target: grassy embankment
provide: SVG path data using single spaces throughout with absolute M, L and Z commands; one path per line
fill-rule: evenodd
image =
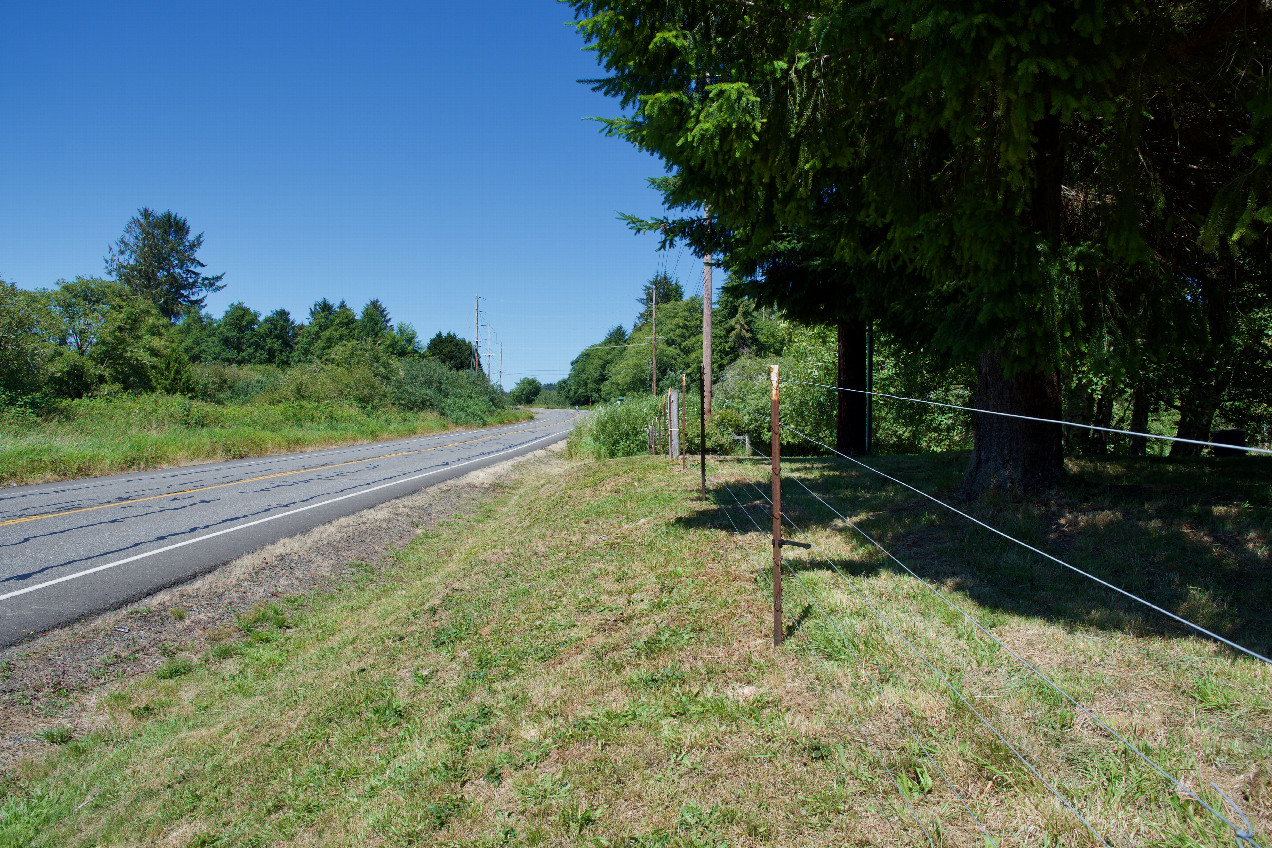
M 61 402 L 51 415 L 16 414 L 0 415 L 0 485 L 21 484 L 174 466 L 192 463 L 296 451 L 429 434 L 457 426 L 433 411 L 410 412 L 391 408 L 368 410 L 354 405 L 317 401 L 295 401 L 280 403 L 219 404 L 169 395 L 149 394 Z M 491 426 L 529 419 L 531 414 L 513 410 L 492 412 L 483 422 Z
M 905 635 L 1117 845 L 1230 845 L 1209 819 L 910 577 L 852 538 L 821 507 L 787 487 L 791 513 L 849 579 L 797 550 L 786 601 L 793 638 L 779 651 L 767 644 L 769 547 L 762 533 L 738 537 L 718 507 L 694 494 L 695 478 L 643 457 L 598 464 L 554 459 L 531 465 L 474 519 L 426 532 L 374 574 L 331 596 L 291 599 L 257 611 L 204 656 L 177 654 L 152 677 L 117 688 L 97 701 L 110 729 L 78 739 L 49 726 L 50 755 L 9 775 L 0 809 L 0 845 L 630 845 L 928 845 L 907 803 L 938 845 L 982 845 L 983 840 L 934 767 L 936 763 L 1002 845 L 1098 844 L 899 640 Z M 849 508 L 868 530 L 1011 646 L 1093 707 L 1097 714 L 1199 790 L 1213 780 L 1243 805 L 1264 845 L 1272 830 L 1272 677 L 1266 668 L 1181 633 L 858 474 L 834 474 L 825 460 L 799 460 L 788 470 Z M 976 507 L 992 521 L 1264 651 L 1269 644 L 1268 477 L 1254 466 L 1107 465 L 1084 464 L 1062 497 L 1033 509 L 998 501 Z M 958 458 L 876 460 L 891 471 L 939 491 L 958 478 Z M 760 462 L 722 461 L 712 466 L 713 496 L 727 503 L 765 475 Z M 879 625 L 871 606 L 897 626 L 896 634 Z M 728 514 L 746 527 L 746 512 L 735 505 Z M 835 622 L 807 603 L 801 584 Z

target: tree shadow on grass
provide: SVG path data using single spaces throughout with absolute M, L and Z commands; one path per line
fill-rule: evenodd
M 869 458 L 867 463 L 1092 576 L 1088 577 L 1026 549 L 878 475 L 835 458 L 797 459 L 784 466 L 783 510 L 798 526 L 815 535 L 828 529 L 853 539 L 861 556 L 835 562 L 848 573 L 867 575 L 881 569 L 906 572 L 798 484 L 802 482 L 920 577 L 945 589 L 962 592 L 986 609 L 1051 620 L 1067 627 L 1175 637 L 1196 632 L 1092 579 L 1096 577 L 1265 656 L 1272 652 L 1272 461 L 1256 458 L 1175 460 L 1070 459 L 1068 476 L 1061 488 L 1029 501 L 993 493 L 974 503 L 959 501 L 954 491 L 965 467 L 965 454 Z M 751 485 L 715 481 L 709 493 L 714 502 L 682 520 L 686 526 L 733 529 L 716 504 L 727 505 L 744 533 L 757 530 L 754 523 L 745 519 L 734 498 L 746 505 L 763 532 L 767 532 L 769 504 Z M 767 493 L 766 470 L 737 463 L 723 472 L 732 479 L 751 478 Z

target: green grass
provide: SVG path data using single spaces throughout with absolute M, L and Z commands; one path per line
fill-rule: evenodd
M 770 645 L 769 545 L 762 531 L 737 536 L 719 507 L 695 494 L 697 476 L 674 471 L 665 459 L 641 457 L 594 464 L 554 459 L 530 465 L 475 518 L 425 531 L 402 551 L 331 594 L 241 616 L 238 635 L 169 680 L 150 675 L 93 702 L 86 732 L 9 773 L 0 805 L 0 845 L 610 845 L 643 846 L 927 844 L 907 804 L 940 846 L 984 844 L 932 762 L 937 763 L 1003 845 L 1097 845 L 933 674 L 909 655 L 903 633 L 1118 845 L 1234 845 L 1209 819 L 917 583 L 860 545 L 814 502 L 789 495 L 791 512 L 850 580 L 793 550 L 786 605 L 790 641 L 777 651 Z M 1265 845 L 1272 817 L 1272 679 L 1265 668 L 1163 627 L 985 542 L 968 539 L 921 504 L 816 459 L 789 464 L 994 632 L 1213 802 L 1212 780 L 1242 804 Z M 1232 565 L 1258 593 L 1267 574 L 1267 482 L 1227 466 L 1087 466 L 1061 497 L 1034 509 L 1004 501 L 977 506 L 985 516 L 1099 569 L 1130 568 L 1120 559 L 1162 553 L 1199 592 L 1180 590 L 1168 604 L 1199 603 L 1243 641 L 1267 637 L 1243 599 L 1225 594 L 1224 546 L 1240 549 Z M 958 459 L 887 459 L 889 470 L 939 491 L 957 481 Z M 712 462 L 715 480 L 765 479 L 760 462 Z M 1124 531 L 1081 541 L 1114 510 L 1123 511 Z M 878 625 L 872 606 L 895 624 L 898 634 Z M 1176 499 L 1173 487 L 1185 479 L 1196 489 Z M 1172 576 L 1158 574 L 1148 588 L 1172 586 Z M 888 704 L 915 730 L 911 739 Z
M 916 729 L 917 743 L 894 716 L 889 731 L 913 748 L 898 781 L 909 795 L 929 758 L 916 755 L 925 745 L 952 781 L 975 800 L 971 807 L 1010 830 L 1026 822 L 1003 812 L 999 792 L 1032 798 L 1043 815 L 1034 838 L 1077 845 L 1098 844 L 975 715 L 973 707 L 999 728 L 1116 845 L 1236 844 L 1203 808 L 1175 790 L 1152 769 L 794 481 L 800 480 L 1118 732 L 1239 823 L 1210 784 L 1216 783 L 1241 804 L 1266 839 L 1272 824 L 1272 675 L 1266 665 L 1199 637 L 1159 615 L 988 532 L 866 471 L 827 458 L 784 461 L 783 509 L 817 546 L 813 553 L 789 549 L 786 594 L 789 617 L 805 616 L 790 647 L 817 657 L 826 680 L 866 695 L 872 709 L 885 709 L 885 696 Z M 1272 526 L 1272 465 L 1258 461 L 1072 461 L 1066 486 L 1038 503 L 998 498 L 957 506 L 988 523 L 1264 655 L 1272 654 L 1272 569 L 1269 562 L 1269 530 Z M 713 494 L 755 541 L 758 584 L 770 588 L 763 542 L 771 527 L 769 505 L 750 483 L 768 492 L 767 461 L 727 463 Z M 872 458 L 870 464 L 953 503 L 965 455 Z M 929 792 L 954 804 L 953 794 L 938 780 Z
M 414 436 L 445 431 L 454 425 L 432 412 L 368 411 L 349 405 L 301 401 L 278 403 L 215 404 L 170 395 L 124 395 L 61 403 L 51 415 L 40 418 L 30 415 L 0 416 L 0 485 L 31 483 L 173 466 L 197 462 L 239 458 Z M 530 414 L 509 410 L 488 423 L 494 425 L 529 419 Z

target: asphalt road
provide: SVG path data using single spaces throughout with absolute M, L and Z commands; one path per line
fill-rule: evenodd
M 166 587 L 179 584 L 270 543 L 446 480 L 547 446 L 565 437 L 578 413 L 566 410 L 540 412 L 534 421 L 497 428 L 459 431 L 396 441 L 0 490 L 0 648 L 66 624 L 135 601 Z

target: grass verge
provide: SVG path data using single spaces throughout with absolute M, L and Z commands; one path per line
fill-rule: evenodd
M 99 698 L 108 729 L 74 739 L 50 726 L 49 754 L 10 773 L 0 807 L 0 845 L 628 845 L 928 845 L 982 845 L 980 834 L 936 769 L 936 765 L 1001 844 L 1096 845 L 944 688 L 935 675 L 908 658 L 897 634 L 870 625 L 873 604 L 1056 782 L 1115 845 L 1228 845 L 1198 809 L 1117 749 L 1106 734 L 1037 686 L 913 580 L 875 561 L 810 504 L 792 500 L 792 512 L 863 593 L 857 596 L 834 570 L 792 557 L 792 565 L 826 617 L 792 585 L 786 597 L 792 640 L 780 651 L 768 645 L 767 541 L 734 533 L 728 519 L 762 518 L 746 496 L 726 512 L 692 493 L 695 478 L 644 457 L 591 465 L 554 458 L 531 464 L 471 521 L 429 529 L 396 555 L 391 565 L 332 595 L 266 605 L 238 620 L 237 634 L 174 674 L 154 675 Z M 936 552 L 953 533 L 908 501 L 812 462 L 791 469 L 839 497 L 859 490 L 864 519 L 923 569 L 1003 640 L 1074 690 L 1101 715 L 1199 788 L 1212 780 L 1239 801 L 1265 835 L 1269 820 L 1272 682 L 1265 670 L 1199 641 L 1099 615 L 1084 620 L 1011 605 L 1026 589 L 995 577 L 1003 556 L 971 544 L 986 560 L 943 565 Z M 711 471 L 721 501 L 763 475 L 758 464 L 722 462 Z M 911 463 L 938 486 L 948 468 Z M 1034 521 L 1011 504 L 996 504 L 999 515 Z M 1066 515 L 1088 504 L 1055 504 Z
M 125 395 L 116 397 L 63 402 L 52 416 L 40 418 L 32 415 L 0 416 L 0 485 L 33 483 L 175 466 L 185 464 L 314 449 L 429 434 L 457 426 L 433 412 L 369 411 L 350 405 L 301 401 L 273 404 L 215 404 L 169 395 Z M 531 418 L 531 413 L 507 409 L 487 423 L 493 426 Z

